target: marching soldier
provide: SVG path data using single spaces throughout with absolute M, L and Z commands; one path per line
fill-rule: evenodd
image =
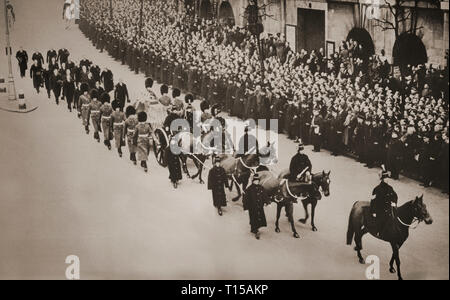
M 136 153 L 136 148 L 137 148 L 134 142 L 134 139 L 136 128 L 139 122 L 137 117 L 135 108 L 132 106 L 128 106 L 126 109 L 126 114 L 125 129 L 126 139 L 130 154 L 130 159 L 136 166 L 137 162 Z
M 122 152 L 122 146 L 124 146 L 124 131 L 125 119 L 125 115 L 121 110 L 121 105 L 119 101 L 115 99 L 112 103 L 113 112 L 111 115 L 111 121 L 113 125 L 113 129 L 115 142 L 115 145 L 118 151 L 119 156 L 122 157 L 123 153 Z
M 102 105 L 98 98 L 99 98 L 99 93 L 98 91 L 94 89 L 95 90 L 91 90 L 90 95 L 92 100 L 90 104 L 90 111 L 91 119 L 94 130 L 94 139 L 98 141 L 99 144 L 100 142 L 100 137 L 99 132 L 101 132 L 101 113 L 100 109 Z
M 221 165 L 221 161 L 219 157 L 214 157 L 214 167 L 210 171 L 208 177 L 208 190 L 212 190 L 213 201 L 213 205 L 217 208 L 219 216 L 223 215 L 222 207 L 226 207 L 227 205 L 225 190 L 224 188 L 229 187 L 228 180 L 225 170 Z
M 57 68 L 55 68 L 53 69 L 53 73 L 50 77 L 50 86 L 52 90 L 55 97 L 56 104 L 59 105 L 59 101 L 61 96 L 62 83 L 63 84 L 62 78 Z
M 153 130 L 150 125 L 147 121 L 147 114 L 144 112 L 140 112 L 138 115 L 138 123 L 135 128 L 134 137 L 134 143 L 136 147 L 137 155 L 137 160 L 141 161 L 141 166 L 147 174 L 148 168 L 147 164 L 150 147 L 150 138 L 153 134 Z
M 87 83 L 83 83 L 81 86 L 81 93 L 82 93 L 79 98 L 79 105 L 82 119 L 82 123 L 85 129 L 87 135 L 88 133 L 89 135 L 89 124 L 90 108 L 90 104 L 91 100 L 89 94 L 89 87 Z
M 110 97 L 108 93 L 102 93 L 101 98 L 102 106 L 100 107 L 101 115 L 101 121 L 102 129 L 104 136 L 104 143 L 108 150 L 112 150 L 111 149 L 112 131 L 113 131 L 112 118 L 111 116 L 113 112 L 113 109 L 110 103 Z

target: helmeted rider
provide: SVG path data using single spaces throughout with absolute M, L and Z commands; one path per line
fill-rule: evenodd
M 384 228 L 384 226 L 389 219 L 394 217 L 393 212 L 393 207 L 397 207 L 398 197 L 392 186 L 389 185 L 386 181 L 386 179 L 390 178 L 390 173 L 386 169 L 384 165 L 382 165 L 382 170 L 380 174 L 380 178 L 381 182 L 377 187 L 375 187 L 372 193 L 373 198 L 372 199 L 370 205 L 371 212 L 376 219 L 377 230 L 378 230 L 377 234 L 380 234 Z
M 291 160 L 290 166 L 289 170 L 290 170 L 289 180 L 293 182 L 295 181 L 310 184 L 312 183 L 312 164 L 308 156 L 303 153 L 304 145 L 300 139 L 297 153 Z

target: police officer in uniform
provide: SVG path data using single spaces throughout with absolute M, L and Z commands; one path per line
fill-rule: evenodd
M 377 236 L 380 236 L 383 232 L 389 219 L 394 217 L 392 207 L 397 207 L 398 197 L 392 186 L 386 183 L 385 179 L 389 178 L 389 172 L 387 172 L 384 165 L 382 165 L 382 171 L 380 175 L 381 183 L 374 189 L 372 194 L 373 198 L 370 204 L 371 213 L 376 219 Z
M 299 181 L 304 182 L 310 184 L 312 179 L 311 176 L 312 168 L 312 164 L 308 156 L 302 152 L 304 149 L 304 144 L 300 139 L 300 143 L 298 147 L 298 151 L 296 155 L 291 159 L 290 166 L 289 171 L 290 169 L 289 181 Z

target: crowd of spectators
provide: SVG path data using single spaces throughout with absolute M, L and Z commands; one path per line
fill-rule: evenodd
M 396 179 L 402 170 L 409 175 L 420 177 L 426 187 L 439 181 L 444 190 L 448 192 L 448 102 L 449 96 L 448 69 L 436 68 L 432 65 L 402 66 L 402 76 L 396 75 L 383 49 L 379 54 L 369 55 L 363 45 L 352 39 L 342 42 L 337 52 L 328 58 L 323 49 L 297 52 L 290 47 L 283 34 L 261 34 L 261 42 L 245 28 L 225 25 L 217 21 L 198 18 L 191 10 L 178 7 L 175 0 L 144 1 L 141 27 L 141 0 L 112 0 L 112 8 L 109 0 L 83 1 L 81 9 L 81 29 L 101 50 L 105 49 L 115 58 L 127 64 L 137 72 L 142 71 L 156 80 L 193 94 L 198 98 L 221 106 L 234 117 L 259 119 L 278 118 L 281 131 L 287 133 L 290 138 L 314 144 L 317 151 L 322 146 L 332 151 L 334 155 L 351 154 L 369 167 L 386 164 Z

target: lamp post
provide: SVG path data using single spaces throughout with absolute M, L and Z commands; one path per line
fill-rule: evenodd
M 6 52 L 8 60 L 9 75 L 8 78 L 8 99 L 12 101 L 16 101 L 16 92 L 14 79 L 12 69 L 12 65 L 11 58 L 12 52 L 10 40 L 10 35 L 8 17 L 8 4 L 7 0 L 4 0 L 4 12 L 5 18 L 6 40 Z

